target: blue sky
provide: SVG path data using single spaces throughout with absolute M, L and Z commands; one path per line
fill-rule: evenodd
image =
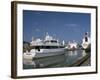
M 68 41 L 72 41 L 74 40 L 78 42 L 82 42 L 81 41 L 85 32 L 89 32 L 90 34 L 90 25 L 91 27 L 90 23 L 91 25 L 90 21 L 91 15 L 87 13 L 76 13 L 72 12 L 74 13 L 64 12 L 59 12 L 43 11 L 23 10 L 23 40 L 26 41 L 30 42 L 32 38 L 32 36 L 35 38 L 39 38 L 43 39 L 45 35 L 46 32 L 50 33 L 48 34 L 62 41 L 63 40 Z

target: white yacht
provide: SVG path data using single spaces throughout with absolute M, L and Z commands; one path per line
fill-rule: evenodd
M 34 40 L 34 39 L 30 42 L 30 46 L 31 50 L 27 52 L 24 53 L 24 57 L 26 57 L 30 56 L 32 58 L 37 58 L 46 57 L 58 55 L 64 54 L 65 50 L 66 50 L 63 44 L 59 42 L 59 41 L 55 39 L 47 33 L 44 39 L 43 40 L 39 39 Z
M 82 48 L 86 50 L 90 50 L 91 45 L 90 38 L 88 34 L 89 33 L 85 33 L 85 35 L 82 41 Z
M 78 46 L 77 41 L 76 43 L 74 39 L 73 42 L 71 42 L 69 41 L 66 47 L 67 50 L 76 50 L 78 48 L 77 44 Z

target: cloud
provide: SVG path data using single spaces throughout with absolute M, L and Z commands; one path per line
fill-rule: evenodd
M 40 29 L 36 28 L 38 29 L 35 29 L 36 32 L 40 32 Z
M 68 23 L 63 26 L 65 26 L 65 30 L 76 33 L 80 33 L 80 32 L 82 28 L 82 26 L 81 28 L 79 24 L 72 23 Z
M 67 24 L 64 25 L 67 27 L 79 27 L 79 24 L 71 23 Z
M 42 12 L 38 12 L 35 14 L 39 15 L 43 15 L 43 13 Z

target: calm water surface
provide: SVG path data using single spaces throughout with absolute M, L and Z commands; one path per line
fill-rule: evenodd
M 52 68 L 57 67 L 67 67 L 79 60 L 82 59 L 82 58 L 88 56 L 86 55 L 90 55 L 90 52 L 86 52 L 83 50 L 77 50 L 73 51 L 66 51 L 65 54 L 56 56 L 43 58 L 30 60 L 28 61 L 29 60 L 24 60 L 23 68 L 26 69 L 42 68 L 47 68 L 54 67 Z M 89 61 L 86 65 L 86 66 L 89 65 L 90 65 L 90 59 Z

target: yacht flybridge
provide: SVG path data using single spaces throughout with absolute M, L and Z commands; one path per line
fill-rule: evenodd
M 24 56 L 28 56 L 29 55 L 34 58 L 38 58 L 52 56 L 64 54 L 65 50 L 66 50 L 64 44 L 63 45 L 60 41 L 59 43 L 59 40 L 56 39 L 51 36 L 47 33 L 46 34 L 46 35 L 44 39 L 43 40 L 39 39 L 32 39 L 31 43 L 30 41 L 30 47 L 31 49 L 28 53 L 28 51 L 24 53 Z

